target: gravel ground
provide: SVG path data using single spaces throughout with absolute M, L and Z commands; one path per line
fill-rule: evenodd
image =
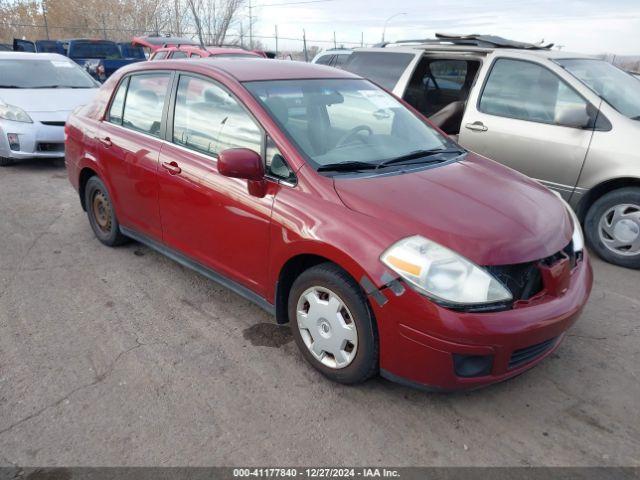
M 94 237 L 61 162 L 26 162 L 0 171 L 0 465 L 368 465 L 640 465 L 640 341 L 640 272 L 618 268 L 593 259 L 596 278 L 592 298 L 560 350 L 538 367 L 511 381 L 470 393 L 429 395 L 379 379 L 352 388 L 329 383 L 302 360 L 286 327 L 275 326 L 274 319 L 240 297 L 137 243 L 114 249 L 102 246 Z

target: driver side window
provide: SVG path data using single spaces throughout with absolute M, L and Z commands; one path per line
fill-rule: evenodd
M 216 157 L 221 151 L 232 148 L 247 148 L 259 153 L 262 145 L 262 132 L 255 122 L 231 94 L 216 84 L 207 80 L 182 74 L 178 85 L 173 126 L 173 143 Z
M 581 108 L 587 111 L 587 102 L 555 74 L 543 66 L 530 62 L 508 59 L 498 59 L 495 63 L 483 90 L 479 105 L 479 110 L 484 113 L 499 116 L 534 122 L 550 124 L 558 124 L 557 120 L 565 109 L 574 108 Z

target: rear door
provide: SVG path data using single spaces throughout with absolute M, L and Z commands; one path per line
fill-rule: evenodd
M 128 76 L 122 80 L 110 105 L 109 112 L 98 133 L 99 155 L 106 166 L 112 191 L 111 192 L 121 224 L 159 241 L 162 237 L 158 204 L 158 159 L 162 142 L 164 112 L 167 107 L 167 99 L 172 76 L 171 72 L 147 72 Z
M 511 167 L 535 179 L 556 190 L 568 199 L 572 194 L 586 156 L 593 133 L 593 124 L 582 129 L 558 124 L 564 108 L 584 108 L 586 112 L 596 110 L 577 92 L 556 74 L 540 63 L 511 58 L 499 57 L 492 64 L 483 84 L 477 86 L 470 98 L 463 118 L 459 141 L 464 147 Z
M 269 182 L 266 196 L 260 197 L 249 194 L 247 180 L 229 178 L 219 174 L 216 163 L 218 154 L 228 148 L 248 148 L 262 154 L 264 147 L 264 135 L 261 128 L 240 102 L 220 84 L 204 77 L 183 73 L 178 77 L 174 90 L 174 106 L 170 110 L 165 144 L 160 155 L 159 181 L 160 193 L 159 201 L 164 243 L 172 249 L 182 252 L 188 257 L 226 277 L 240 283 L 258 293 L 263 294 L 267 275 L 270 218 L 274 196 L 280 185 Z

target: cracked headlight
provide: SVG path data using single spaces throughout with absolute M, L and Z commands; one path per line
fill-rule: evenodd
M 486 270 L 451 250 L 425 238 L 417 235 L 400 240 L 384 252 L 380 258 L 383 263 L 398 274 L 418 291 L 440 303 L 459 305 L 474 305 L 510 301 L 512 296 L 508 289 Z
M 33 122 L 29 115 L 22 109 L 16 106 L 5 104 L 0 101 L 0 118 L 3 119 L 17 122 L 28 123 L 33 123 Z

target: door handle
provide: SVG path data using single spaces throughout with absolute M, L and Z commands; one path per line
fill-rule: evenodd
M 109 136 L 102 138 L 98 138 L 98 140 L 103 146 L 107 147 L 107 148 L 112 146 L 113 145 L 111 140 Z
M 466 128 L 473 131 L 483 132 L 488 130 L 488 129 L 481 121 L 477 121 L 473 123 L 468 123 L 465 125 L 465 129 Z
M 162 167 L 166 169 L 171 175 L 176 175 L 181 173 L 181 169 L 178 164 L 174 161 L 170 161 L 172 162 L 164 162 L 162 163 Z

